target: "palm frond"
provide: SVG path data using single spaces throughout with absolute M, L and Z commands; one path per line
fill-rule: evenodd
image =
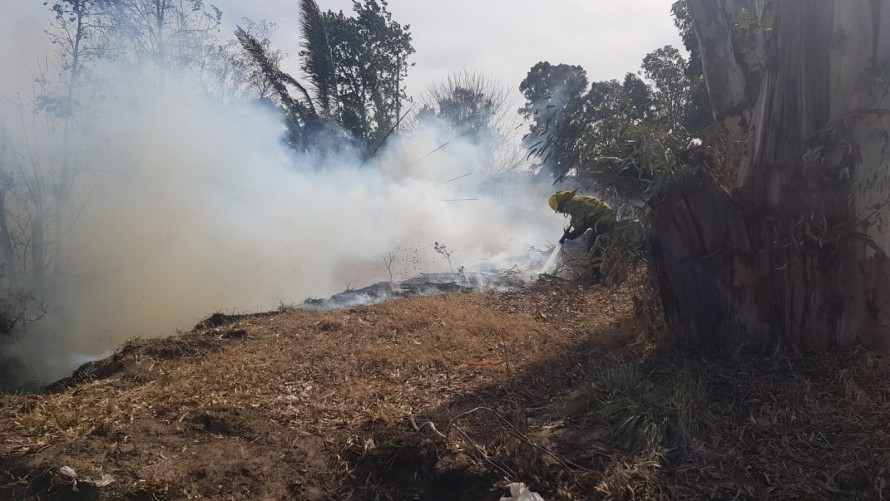
M 301 0 L 300 8 L 301 12 L 301 37 L 304 49 L 301 53 L 303 59 L 302 68 L 311 81 L 314 88 L 317 100 L 324 114 L 330 116 L 333 107 L 336 103 L 335 94 L 336 90 L 334 65 L 326 27 L 323 16 L 315 0 Z
M 303 121 L 309 120 L 317 116 L 313 103 L 306 89 L 296 81 L 293 77 L 282 71 L 278 67 L 267 54 L 266 50 L 258 40 L 239 26 L 237 26 L 235 34 L 242 47 L 250 56 L 266 77 L 278 96 L 282 105 L 288 112 L 293 114 Z M 302 102 L 292 96 L 288 90 L 287 85 L 292 85 L 302 92 L 305 101 Z

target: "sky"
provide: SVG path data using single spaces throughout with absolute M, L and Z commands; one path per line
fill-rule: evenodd
M 463 69 L 489 73 L 518 94 L 518 86 L 530 68 L 539 61 L 580 65 L 585 68 L 591 81 L 620 78 L 629 71 L 637 71 L 644 55 L 655 49 L 669 44 L 683 47 L 669 12 L 674 0 L 547 0 L 451 0 L 447 2 L 424 0 L 390 0 L 389 9 L 398 23 L 410 25 L 416 52 L 413 59 L 416 65 L 410 72 L 407 83 L 410 95 L 418 95 L 430 84 L 449 72 Z M 299 18 L 296 0 L 263 0 L 249 3 L 238 0 L 216 0 L 216 4 L 223 10 L 227 23 L 234 23 L 244 16 L 257 20 L 264 19 L 278 23 L 280 31 L 273 41 L 282 48 L 298 47 L 299 42 L 296 28 Z M 351 0 L 317 0 L 321 10 L 351 10 Z
M 418 96 L 427 86 L 451 71 L 468 70 L 488 73 L 512 90 L 514 99 L 518 99 L 518 86 L 530 68 L 539 61 L 580 65 L 585 68 L 591 81 L 623 77 L 626 72 L 637 71 L 644 54 L 668 44 L 683 47 L 670 16 L 671 0 L 547 0 L 454 0 L 434 2 L 427 0 L 390 0 L 389 8 L 397 22 L 410 25 L 416 51 L 407 83 L 409 95 Z M 27 87 L 31 76 L 52 49 L 43 31 L 51 14 L 41 0 L 0 0 L 0 92 Z M 297 28 L 299 19 L 298 0 L 213 0 L 204 3 L 217 5 L 223 12 L 224 28 L 221 35 L 227 37 L 242 17 L 278 23 L 279 29 L 273 40 L 274 45 L 290 52 L 293 56 L 284 69 L 298 74 L 295 58 L 299 45 Z M 316 0 L 323 10 L 351 10 L 351 0 Z

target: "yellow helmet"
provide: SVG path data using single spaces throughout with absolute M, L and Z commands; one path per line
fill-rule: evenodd
M 553 211 L 557 211 L 561 205 L 570 199 L 575 195 L 575 191 L 560 191 L 550 197 L 549 201 L 549 205 Z

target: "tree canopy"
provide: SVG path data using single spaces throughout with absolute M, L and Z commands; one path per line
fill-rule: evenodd
M 531 155 L 539 158 L 543 167 L 558 181 L 570 175 L 595 181 L 600 190 L 609 190 L 621 197 L 643 199 L 662 174 L 670 174 L 678 167 L 681 153 L 700 141 L 711 122 L 703 79 L 692 60 L 685 57 L 675 48 L 667 46 L 651 52 L 643 59 L 639 74 L 629 73 L 623 79 L 588 83 L 582 67 L 544 62 L 536 64 L 519 87 L 527 101 L 519 112 L 532 123 L 524 141 Z
M 299 52 L 301 67 L 307 83 L 303 84 L 296 78 L 281 71 L 268 55 L 269 49 L 241 28 L 236 32 L 242 45 L 276 89 L 277 102 L 288 122 L 288 144 L 301 151 L 322 147 L 340 149 L 346 144 L 355 144 L 361 154 L 366 156 L 376 151 L 400 123 L 406 98 L 404 80 L 411 65 L 408 60 L 414 50 L 411 41 L 410 27 L 394 21 L 385 0 L 353 0 L 353 15 L 332 11 L 322 12 L 314 0 L 302 0 L 300 4 L 302 48 Z M 345 137 L 335 129 L 334 125 L 347 131 L 352 137 Z

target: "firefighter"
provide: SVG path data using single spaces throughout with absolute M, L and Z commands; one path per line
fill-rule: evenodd
M 615 221 L 614 213 L 607 203 L 594 196 L 576 194 L 576 191 L 560 191 L 549 198 L 549 205 L 554 211 L 568 215 L 570 219 L 570 224 L 559 241 L 561 245 L 567 240 L 574 240 L 589 230 L 593 230 L 588 239 L 588 250 L 594 248 L 599 237 L 611 229 Z

